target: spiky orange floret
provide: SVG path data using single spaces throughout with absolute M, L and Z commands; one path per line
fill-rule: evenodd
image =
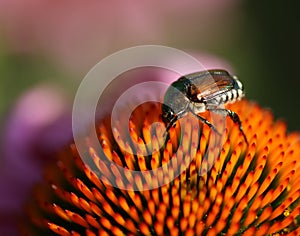
M 99 139 L 105 153 L 102 154 L 91 145 L 87 146 L 87 152 L 95 165 L 93 170 L 82 162 L 74 145 L 60 156 L 57 165 L 47 169 L 46 182 L 37 187 L 34 200 L 29 207 L 30 222 L 22 227 L 24 235 L 44 235 L 56 233 L 58 235 L 210 235 L 300 235 L 300 165 L 298 160 L 300 156 L 300 141 L 297 133 L 286 134 L 286 125 L 280 121 L 274 122 L 271 112 L 263 109 L 256 104 L 244 100 L 227 106 L 241 116 L 244 131 L 250 144 L 247 146 L 237 126 L 228 118 L 222 148 L 210 168 L 205 154 L 216 150 L 208 150 L 208 141 L 213 138 L 210 130 L 206 125 L 196 129 L 190 116 L 180 122 L 184 132 L 182 137 L 178 126 L 170 130 L 169 140 L 160 148 L 160 129 L 151 131 L 148 125 L 159 119 L 160 105 L 147 103 L 134 112 L 129 125 L 131 141 L 123 140 L 118 133 L 119 126 L 112 131 L 107 120 L 99 124 Z M 105 159 L 113 160 L 117 164 L 133 170 L 141 170 L 156 169 L 171 159 L 175 160 L 170 168 L 159 172 L 158 176 L 135 180 L 131 175 L 123 176 L 115 169 L 106 164 Z M 144 191 L 134 191 L 124 190 L 124 177 L 128 180 L 129 185 L 134 185 L 141 190 L 145 185 L 157 186 L 166 180 L 164 171 L 170 173 L 190 162 L 185 170 L 175 179 L 160 187 Z M 106 177 L 112 177 L 121 188 L 115 188 L 102 181 Z M 121 147 L 125 147 L 137 151 L 136 155 L 125 152 Z M 199 176 L 199 168 L 207 169 L 207 173 Z M 144 155 L 146 149 L 153 151 L 151 156 Z M 117 139 L 113 139 L 113 131 Z M 179 145 L 181 139 L 183 144 Z

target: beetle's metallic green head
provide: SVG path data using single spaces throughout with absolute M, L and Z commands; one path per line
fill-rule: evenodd
M 187 112 L 187 105 L 189 104 L 189 100 L 187 96 L 190 81 L 184 77 L 183 77 L 178 80 L 172 83 L 170 87 L 167 90 L 164 97 L 164 102 L 162 105 L 162 119 L 165 124 L 167 128 L 167 132 L 175 123 L 175 122 Z

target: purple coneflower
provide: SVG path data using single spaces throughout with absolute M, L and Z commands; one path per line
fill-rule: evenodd
M 121 140 L 115 140 L 109 124 L 109 116 L 98 123 L 98 134 L 104 153 L 102 154 L 91 145 L 86 147 L 90 159 L 96 166 L 93 170 L 84 164 L 77 152 L 74 143 L 62 151 L 58 158 L 57 164 L 47 168 L 44 181 L 36 189 L 32 201 L 28 206 L 28 220 L 24 221 L 21 228 L 23 235 L 50 235 L 55 234 L 64 236 L 75 235 L 238 235 L 300 235 L 300 173 L 299 168 L 300 142 L 298 133 L 287 133 L 286 126 L 283 121 L 274 121 L 271 111 L 262 109 L 258 104 L 243 100 L 227 106 L 238 113 L 242 121 L 245 134 L 249 142 L 248 146 L 238 128 L 228 117 L 221 151 L 217 155 L 212 167 L 203 175 L 199 175 L 199 168 L 206 164 L 205 154 L 208 150 L 208 142 L 212 137 L 210 128 L 200 123 L 200 127 L 195 129 L 189 116 L 183 119 L 179 125 L 171 129 L 169 137 L 162 149 L 149 156 L 133 155 L 124 152 L 118 144 Z M 173 164 L 173 168 L 179 168 L 182 161 L 189 160 L 192 155 L 192 160 L 186 169 L 175 179 L 160 187 L 144 191 L 132 191 L 110 186 L 97 176 L 98 171 L 104 176 L 114 177 L 118 185 L 122 186 L 122 179 L 117 171 L 106 166 L 102 161 L 107 158 L 128 169 L 141 171 L 157 168 L 171 159 L 178 158 L 178 166 Z M 158 121 L 161 113 L 159 104 L 145 103 L 133 112 L 130 123 L 131 139 L 141 144 L 150 145 L 154 150 L 160 140 L 148 130 L 151 122 Z M 131 185 L 154 184 L 125 176 Z M 156 179 L 164 178 L 163 174 Z M 168 172 L 175 171 L 171 167 Z

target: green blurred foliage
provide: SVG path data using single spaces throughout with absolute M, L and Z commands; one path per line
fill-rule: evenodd
M 19 55 L 12 55 L 7 53 L 3 50 L 0 56 L 0 65 L 1 83 L 0 106 L 0 110 L 3 112 L 21 92 L 26 90 L 33 86 L 41 80 L 45 75 L 45 73 L 49 73 L 49 70 L 46 65 L 42 63 L 42 62 L 31 57 Z
M 6 118 L 6 114 L 10 111 L 19 97 L 28 90 L 39 84 L 45 84 L 54 85 L 61 88 L 68 94 L 69 93 L 71 97 L 80 83 L 69 79 L 70 75 L 63 70 L 61 70 L 52 64 L 48 57 L 33 55 L 11 53 L 7 48 L 3 48 L 5 44 L 0 42 L 0 115 L 0 120 Z
M 297 71 L 299 61 L 300 49 L 299 5 L 294 1 L 263 1 L 256 0 L 244 2 L 241 9 L 243 12 L 243 23 L 240 27 L 239 35 L 241 40 L 238 44 L 241 50 L 237 57 L 245 58 L 241 55 L 246 53 L 251 57 L 243 61 L 238 58 L 234 59 L 242 65 L 243 78 L 249 83 L 247 90 L 249 89 L 249 97 L 260 102 L 262 106 L 270 107 L 277 118 L 280 117 L 287 121 L 289 130 L 299 130 L 300 110 L 300 100 L 297 96 L 300 92 L 299 88 L 300 84 L 300 75 Z

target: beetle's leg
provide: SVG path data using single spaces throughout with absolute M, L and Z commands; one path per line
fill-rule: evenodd
M 168 133 L 171 128 L 172 127 L 173 127 L 177 120 L 178 119 L 175 119 L 173 120 L 167 125 L 166 130 L 165 132 Z
M 218 113 L 225 116 L 229 116 L 233 122 L 239 126 L 239 130 L 240 130 L 243 136 L 245 141 L 247 144 L 248 146 L 248 141 L 246 136 L 243 130 L 242 123 L 238 115 L 238 114 L 233 111 L 226 109 L 221 109 L 215 108 L 213 109 L 207 109 L 210 111 L 214 111 L 212 112 Z
M 218 131 L 214 126 L 213 124 L 212 124 L 207 120 L 196 113 L 195 113 L 192 111 L 190 112 L 198 119 L 207 125 L 215 132 L 219 135 L 221 135 Z
M 172 117 L 171 121 L 168 123 L 165 131 L 163 136 L 166 138 L 168 137 L 169 131 L 175 124 L 179 119 L 186 115 L 187 111 L 187 108 L 189 104 L 188 103 L 185 109 L 184 109 L 180 112 Z
M 166 129 L 163 135 L 163 136 L 165 139 L 166 141 L 169 134 L 169 131 L 174 125 L 178 119 L 177 115 L 176 117 L 175 115 L 174 118 L 170 121 L 171 122 L 167 124 Z

